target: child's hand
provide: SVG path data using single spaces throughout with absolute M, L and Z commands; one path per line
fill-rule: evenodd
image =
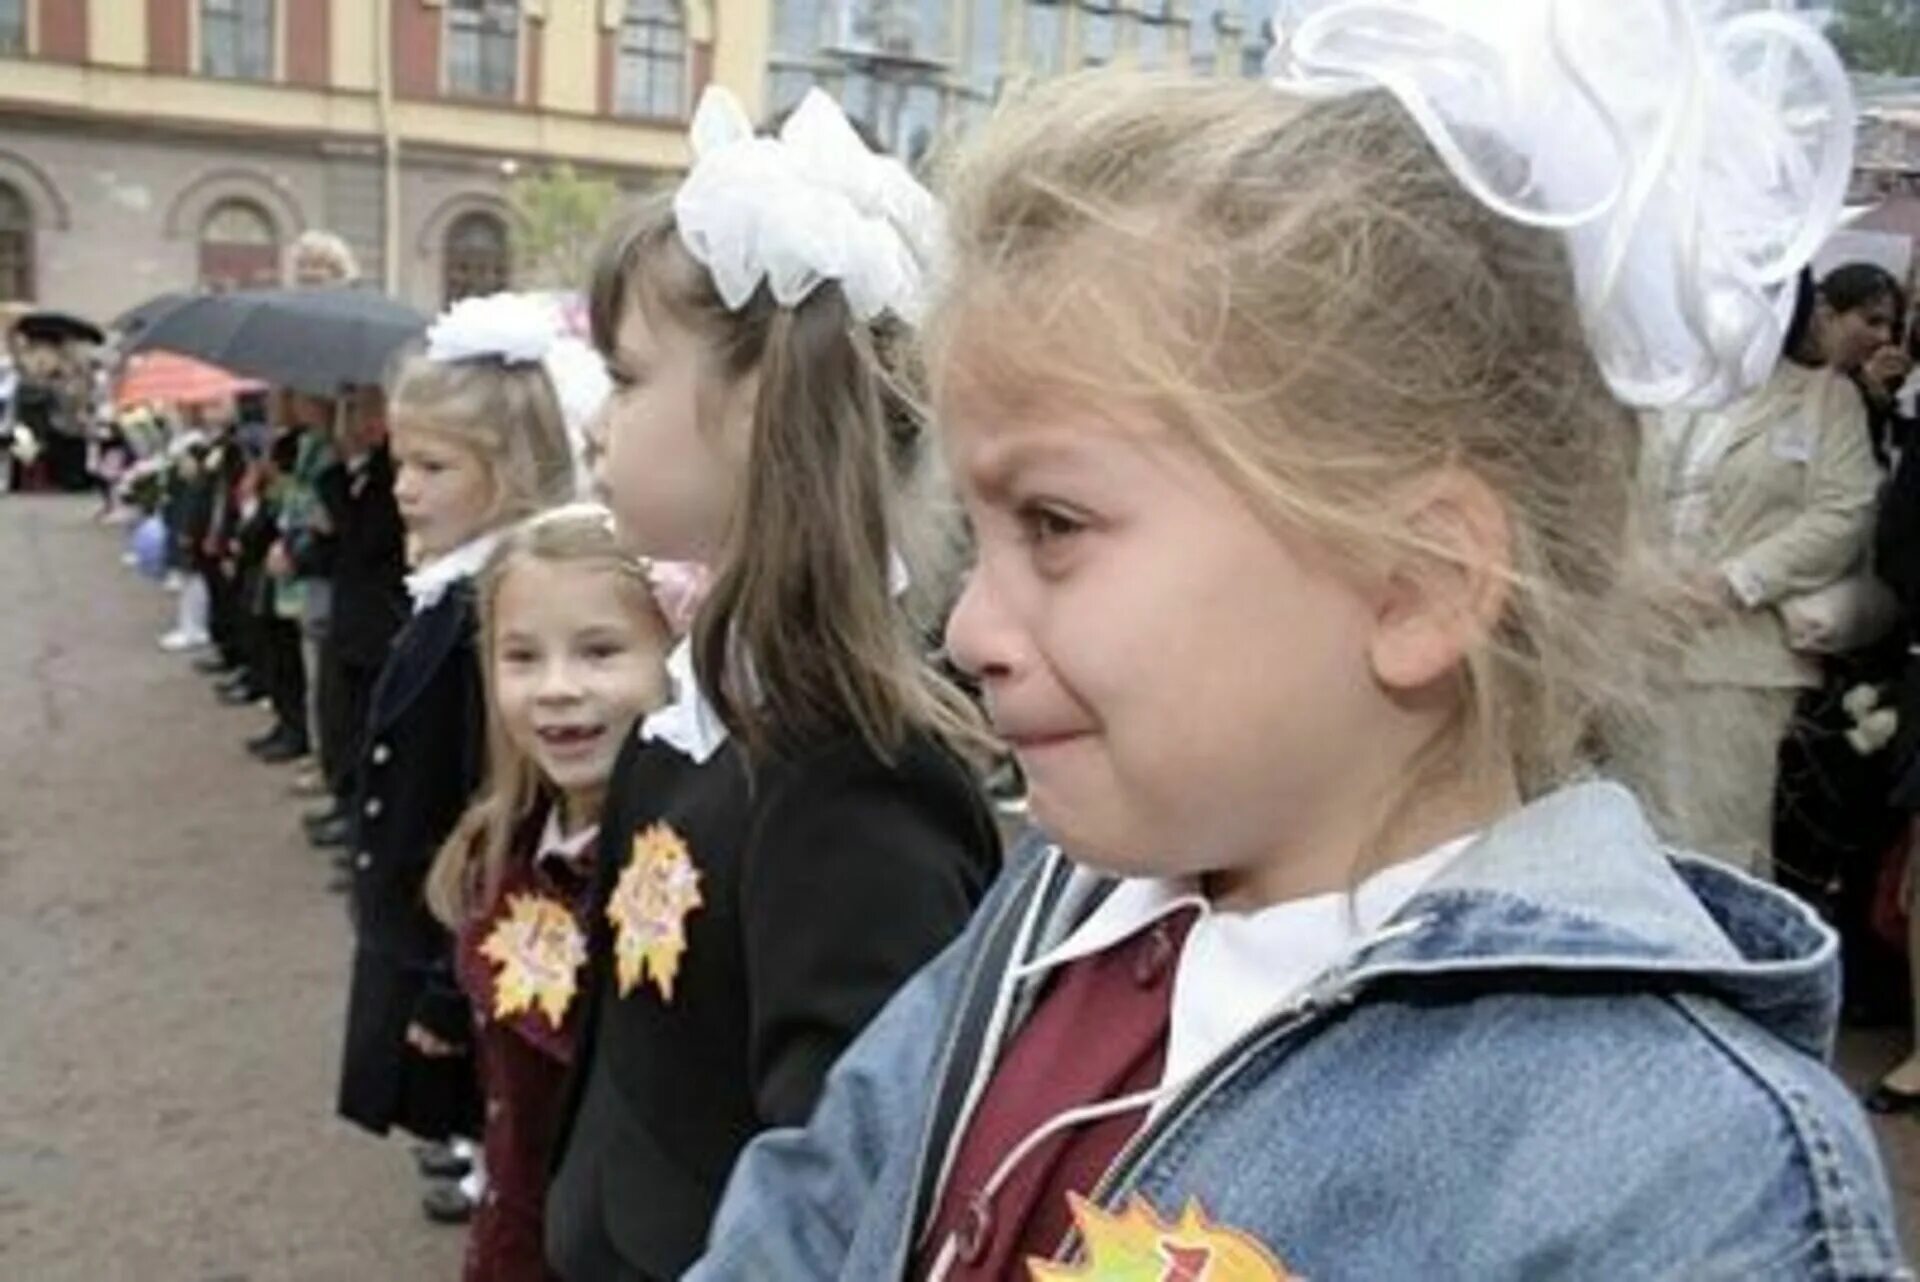
M 446 1042 L 436 1036 L 418 1023 L 410 1023 L 406 1032 L 406 1041 L 409 1046 L 423 1056 L 430 1058 L 447 1058 L 460 1054 L 462 1049 Z

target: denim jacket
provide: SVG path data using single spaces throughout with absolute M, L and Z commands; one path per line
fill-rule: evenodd
M 1908 1279 L 1887 1187 L 1864 1116 L 1827 1066 L 1838 1004 L 1837 941 L 1812 913 L 1785 894 L 1716 864 L 1663 850 L 1626 791 L 1588 782 L 1543 798 L 1496 825 L 1413 898 L 1386 929 L 1239 1040 L 1159 1108 L 1118 1157 L 1091 1201 L 1115 1214 L 1134 1207 L 1169 1225 L 1194 1206 L 1213 1224 L 1256 1241 L 1290 1275 L 1325 1282 L 1347 1279 Z M 1034 996 L 1010 979 L 1012 967 L 1062 939 L 1090 908 L 1057 849 L 1037 844 L 1010 867 L 966 934 L 901 991 L 837 1065 L 809 1126 L 766 1134 L 741 1157 L 693 1282 L 903 1279 L 969 1107 Z

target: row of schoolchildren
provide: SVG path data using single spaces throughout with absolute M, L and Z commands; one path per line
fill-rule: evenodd
M 339 1109 L 373 1131 L 482 1132 L 491 1187 L 472 1227 L 468 1277 L 601 1280 L 878 1278 L 1907 1277 L 1885 1180 L 1860 1111 L 1826 1067 L 1836 980 L 1832 934 L 1797 901 L 1736 871 L 1665 850 L 1630 793 L 1588 777 L 1585 755 L 1636 646 L 1625 601 L 1637 432 L 1614 393 L 1652 398 L 1633 351 L 1588 336 L 1565 239 L 1483 204 L 1393 98 L 1104 73 L 1048 84 L 996 116 L 957 163 L 946 211 L 813 94 L 769 140 L 716 94 L 702 103 L 689 177 L 610 235 L 591 281 L 594 340 L 615 386 L 591 433 L 607 511 L 574 507 L 565 413 L 582 411 L 551 331 L 500 301 L 455 308 L 389 392 L 396 495 L 414 550 L 410 615 L 376 684 L 354 775 L 354 959 Z M 986 738 L 971 701 L 925 657 L 914 604 L 937 593 L 933 439 L 899 397 L 915 384 L 919 353 L 976 558 L 945 638 L 1025 772 L 1046 833 L 1002 858 L 971 760 Z M 1697 386 L 1718 375 L 1730 325 L 1770 326 L 1691 275 L 1672 278 L 1674 344 L 1711 314 Z M 1675 236 L 1590 237 L 1640 253 L 1632 274 L 1672 273 Z M 665 573 L 693 564 L 709 582 L 684 625 Z M 1571 73 L 1548 64 L 1512 78 L 1537 94 Z M 943 224 L 941 288 L 920 267 Z
M 208 650 L 194 666 L 214 679 L 221 702 L 238 707 L 261 705 L 271 711 L 271 725 L 246 743 L 251 754 L 268 763 L 297 762 L 306 768 L 294 791 L 327 800 L 305 819 L 316 846 L 345 846 L 348 781 L 374 679 L 405 616 L 405 538 L 393 497 L 382 400 L 376 391 L 356 391 L 333 400 L 290 393 L 276 395 L 269 429 L 257 453 L 249 449 L 226 406 L 207 407 L 198 414 L 199 428 L 177 439 L 162 509 L 171 568 L 183 579 L 178 623 L 160 642 L 173 651 Z M 344 867 L 335 888 L 345 890 Z

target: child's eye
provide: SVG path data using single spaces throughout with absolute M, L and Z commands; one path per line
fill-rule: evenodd
M 537 657 L 531 650 L 516 648 L 503 651 L 500 661 L 511 666 L 524 666 L 535 661 Z
M 1073 513 L 1051 504 L 1035 502 L 1022 505 L 1019 511 L 1019 519 L 1024 538 L 1031 545 L 1040 546 L 1061 541 L 1081 532 L 1086 528 L 1086 522 Z
M 624 652 L 624 647 L 610 642 L 598 642 L 588 644 L 584 649 L 585 655 L 590 659 L 596 661 L 604 661 L 615 657 Z

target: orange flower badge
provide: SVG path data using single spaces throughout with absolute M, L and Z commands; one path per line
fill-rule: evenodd
M 1189 1202 L 1177 1223 L 1163 1222 L 1145 1200 L 1135 1195 L 1121 1214 L 1114 1216 L 1083 1198 L 1069 1194 L 1072 1213 L 1085 1244 L 1085 1260 L 1069 1266 L 1035 1259 L 1028 1260 L 1031 1282 L 1302 1282 L 1258 1241 L 1245 1233 L 1213 1223 L 1197 1202 Z
M 545 896 L 513 894 L 508 896 L 508 911 L 480 945 L 481 954 L 497 965 L 493 999 L 494 1018 L 503 1020 L 537 1007 L 558 1030 L 577 991 L 577 973 L 588 955 L 584 936 L 571 913 L 561 904 Z
M 618 990 L 623 999 L 645 980 L 653 982 L 663 1001 L 671 1002 L 679 964 L 687 945 L 684 924 L 686 917 L 704 903 L 699 887 L 701 877 L 683 840 L 666 824 L 656 824 L 635 836 L 630 860 L 620 876 L 606 912 L 615 930 L 615 967 Z

